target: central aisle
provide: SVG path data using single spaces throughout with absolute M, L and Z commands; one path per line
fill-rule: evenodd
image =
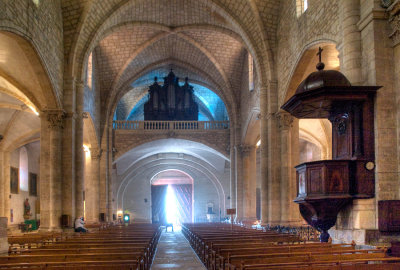
M 174 269 L 197 270 L 202 270 L 206 269 L 201 262 L 197 256 L 194 252 L 186 239 L 180 231 L 170 232 L 166 232 L 164 231 L 161 236 L 158 244 L 156 254 L 151 268 L 152 270 L 159 269 Z

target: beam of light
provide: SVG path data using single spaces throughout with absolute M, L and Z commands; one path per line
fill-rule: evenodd
M 167 223 L 177 224 L 179 220 L 179 215 L 177 207 L 178 207 L 178 204 L 174 191 L 170 185 L 168 185 L 167 190 L 166 200 L 165 204 L 166 210 Z

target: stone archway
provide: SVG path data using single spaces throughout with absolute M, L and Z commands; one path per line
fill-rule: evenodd
M 7 120 L 1 123 L 0 127 L 3 139 L 0 145 L 0 153 L 2 161 L 0 165 L 3 177 L 0 183 L 4 191 L 0 197 L 1 215 L 8 217 L 11 223 L 11 209 L 18 208 L 23 203 L 4 195 L 10 194 L 10 184 L 4 179 L 9 179 L 10 171 L 10 154 L 17 148 L 40 140 L 40 145 L 36 146 L 35 150 L 40 147 L 40 164 L 35 165 L 35 171 L 38 176 L 38 200 L 41 204 L 40 215 L 43 227 L 58 226 L 58 218 L 53 218 L 48 207 L 54 202 L 54 208 L 61 212 L 61 205 L 57 203 L 62 189 L 56 183 L 54 193 L 49 182 L 54 181 L 60 184 L 59 173 L 61 169 L 60 149 L 58 148 L 61 136 L 59 132 L 62 124 L 63 111 L 61 110 L 60 93 L 56 91 L 57 87 L 53 85 L 51 78 L 42 57 L 32 41 L 20 35 L 8 31 L 0 31 L 0 50 L 5 58 L 0 61 L 0 103 L 6 106 L 1 106 L 2 119 Z M 11 118 L 5 115 L 12 113 Z M 35 203 L 33 198 L 30 203 Z

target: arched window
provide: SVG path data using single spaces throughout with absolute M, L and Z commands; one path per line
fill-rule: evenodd
M 307 10 L 308 6 L 308 0 L 296 0 L 296 7 L 297 17 L 299 17 Z
M 28 191 L 29 187 L 28 182 L 29 169 L 28 164 L 28 155 L 27 150 L 25 147 L 21 147 L 19 155 L 19 171 L 20 181 L 19 183 L 21 192 L 22 191 Z
M 93 53 L 90 53 L 89 57 L 88 58 L 86 72 L 86 86 L 90 89 L 92 89 L 93 71 Z
M 248 75 L 249 87 L 249 91 L 255 90 L 254 89 L 254 61 L 252 56 L 249 52 L 248 55 Z

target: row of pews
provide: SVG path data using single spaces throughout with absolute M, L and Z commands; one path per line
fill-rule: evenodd
M 93 232 L 88 233 L 56 234 L 46 233 L 30 234 L 22 236 L 10 237 L 10 248 L 9 255 L 0 257 L 0 269 L 50 269 L 54 270 L 69 269 L 109 270 L 118 269 L 134 269 L 145 270 L 150 269 L 151 264 L 155 254 L 157 244 L 161 234 L 161 227 L 149 224 L 131 224 L 127 226 L 122 225 L 118 226 L 114 226 Z
M 298 236 L 294 235 L 251 229 L 234 225 L 212 223 L 198 224 L 184 224 L 182 231 L 192 247 L 204 264 L 209 269 L 226 269 L 231 270 L 244 269 L 248 270 L 259 269 L 275 270 L 279 269 L 326 270 L 389 270 L 400 269 L 400 257 L 389 257 L 385 249 L 356 249 L 355 244 L 339 244 L 312 242 L 303 242 Z

